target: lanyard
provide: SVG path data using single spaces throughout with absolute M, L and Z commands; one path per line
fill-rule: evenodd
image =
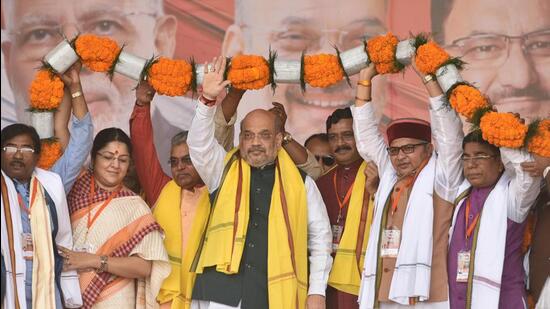
M 477 214 L 470 225 L 468 224 L 469 222 L 469 217 L 471 202 L 470 204 L 470 199 L 468 196 L 466 203 L 465 215 L 466 235 L 465 235 L 467 240 L 471 235 L 473 231 L 474 230 L 479 218 L 479 213 Z
M 29 217 L 30 219 L 30 213 L 36 194 L 37 186 L 37 180 L 35 177 L 29 189 L 32 190 L 32 195 L 31 193 L 32 200 L 29 201 L 28 209 L 26 206 L 20 193 L 18 192 L 17 191 L 18 202 L 20 207 Z
M 112 191 L 108 198 L 105 200 L 93 217 L 90 216 L 91 212 L 91 202 L 88 206 L 87 225 L 87 234 L 94 222 L 95 222 L 106 207 L 120 191 L 122 188 L 122 186 L 119 186 L 116 190 Z M 93 176 L 91 177 L 91 181 L 90 198 L 92 198 L 95 194 L 95 181 Z
M 428 157 L 420 164 L 419 168 L 414 171 L 414 176 L 412 175 L 408 176 L 409 180 L 407 184 L 401 189 L 400 189 L 395 198 L 394 197 L 392 193 L 392 200 L 393 198 L 392 205 L 392 217 L 393 215 L 397 209 L 399 200 L 400 200 L 402 192 L 409 188 L 415 181 L 418 176 L 423 169 L 427 164 L 429 162 L 430 158 Z
M 391 216 L 392 214 L 392 217 L 397 209 L 399 201 L 403 192 L 409 188 L 411 186 L 415 179 L 415 177 L 410 176 L 410 177 L 406 185 L 398 191 L 397 196 L 392 196 L 393 198 L 391 209 L 392 209 Z
M 346 193 L 343 201 L 341 201 L 339 195 L 338 196 L 337 183 L 337 170 L 335 170 L 335 172 L 333 176 L 333 182 L 334 190 L 339 206 L 339 210 L 337 219 L 337 223 L 339 223 L 341 216 L 342 209 L 348 204 L 350 199 L 353 187 L 355 180 L 354 181 L 349 188 Z

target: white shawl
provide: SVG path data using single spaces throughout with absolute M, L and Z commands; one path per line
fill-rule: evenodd
M 472 285 L 472 304 L 471 308 L 498 308 L 499 304 L 501 282 L 504 259 L 507 230 L 507 222 L 506 199 L 510 177 L 508 173 L 504 173 L 488 196 L 485 202 L 481 213 L 475 253 L 474 266 L 474 271 Z M 450 235 L 454 234 L 453 233 L 458 212 L 462 207 L 465 197 L 459 201 L 455 210 Z M 471 184 L 465 179 L 459 188 L 459 192 L 464 192 L 470 188 Z M 448 240 L 451 241 L 451 235 Z
M 57 174 L 37 168 L 35 170 L 36 176 L 52 199 L 56 207 L 58 220 L 58 231 L 55 241 L 58 245 L 72 249 L 73 245 L 72 235 L 70 221 L 64 188 L 60 178 Z M 22 227 L 20 210 L 15 187 L 11 179 L 2 170 L 2 175 L 6 182 L 12 219 L 15 256 L 17 293 L 21 309 L 26 309 L 26 303 L 25 286 L 24 282 L 26 270 L 26 265 L 23 255 L 21 244 L 21 239 Z M 14 308 L 15 300 L 15 296 L 12 278 L 12 268 L 4 209 L 4 202 L 2 199 L 1 206 L 1 248 L 6 268 L 6 294 L 3 308 Z M 62 272 L 60 281 L 65 303 L 68 308 L 77 308 L 82 306 L 82 302 L 78 278 L 76 271 Z
M 433 196 L 436 159 L 435 153 L 418 176 L 412 188 L 405 214 L 401 242 L 389 293 L 390 300 L 403 305 L 409 305 L 409 297 L 419 297 L 420 302 L 429 299 L 433 236 L 432 232 L 433 226 Z M 394 169 L 387 169 L 381 178 L 379 188 L 375 197 L 375 212 L 366 254 L 359 297 L 360 308 L 373 308 L 377 298 L 376 291 L 376 279 L 380 230 L 382 221 L 384 207 L 397 179 Z

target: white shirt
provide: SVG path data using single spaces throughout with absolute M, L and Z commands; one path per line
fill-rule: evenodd
M 325 295 L 327 283 L 332 264 L 331 249 L 331 233 L 328 215 L 321 195 L 312 177 L 306 176 L 305 185 L 308 208 L 308 245 L 310 268 L 309 286 L 308 295 Z M 224 167 L 224 159 L 227 153 L 214 139 L 214 116 L 216 108 L 205 106 L 200 100 L 197 105 L 196 112 L 191 124 L 187 141 L 192 162 L 210 192 L 214 192 L 220 185 Z

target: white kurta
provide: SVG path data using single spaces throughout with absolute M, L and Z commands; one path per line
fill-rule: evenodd
M 2 199 L 1 216 L 1 248 L 5 263 L 7 276 L 6 285 L 6 295 L 3 308 L 14 308 L 15 300 L 14 287 L 11 280 L 12 272 L 15 271 L 16 275 L 17 293 L 21 309 L 26 309 L 25 282 L 26 265 L 23 255 L 21 244 L 21 237 L 22 229 L 20 209 L 17 197 L 17 192 L 11 179 L 2 171 L 2 175 L 6 181 L 8 192 L 13 228 L 16 265 L 16 269 L 12 270 L 11 256 L 9 252 L 9 247 L 4 209 L 4 202 Z M 60 178 L 57 174 L 38 168 L 35 169 L 36 176 L 52 199 L 56 207 L 58 220 L 58 232 L 55 239 L 56 244 L 68 248 L 73 248 L 73 242 L 69 215 L 65 192 Z M 60 281 L 65 303 L 68 308 L 77 308 L 82 306 L 82 301 L 78 278 L 76 271 L 67 271 L 61 273 Z

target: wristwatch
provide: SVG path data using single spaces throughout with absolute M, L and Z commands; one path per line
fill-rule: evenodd
M 293 141 L 293 138 L 290 133 L 286 132 L 285 131 L 282 143 L 283 146 L 288 144 L 289 143 Z
M 100 266 L 96 271 L 97 274 L 102 273 L 106 271 L 107 269 L 108 256 L 104 255 L 100 256 Z

